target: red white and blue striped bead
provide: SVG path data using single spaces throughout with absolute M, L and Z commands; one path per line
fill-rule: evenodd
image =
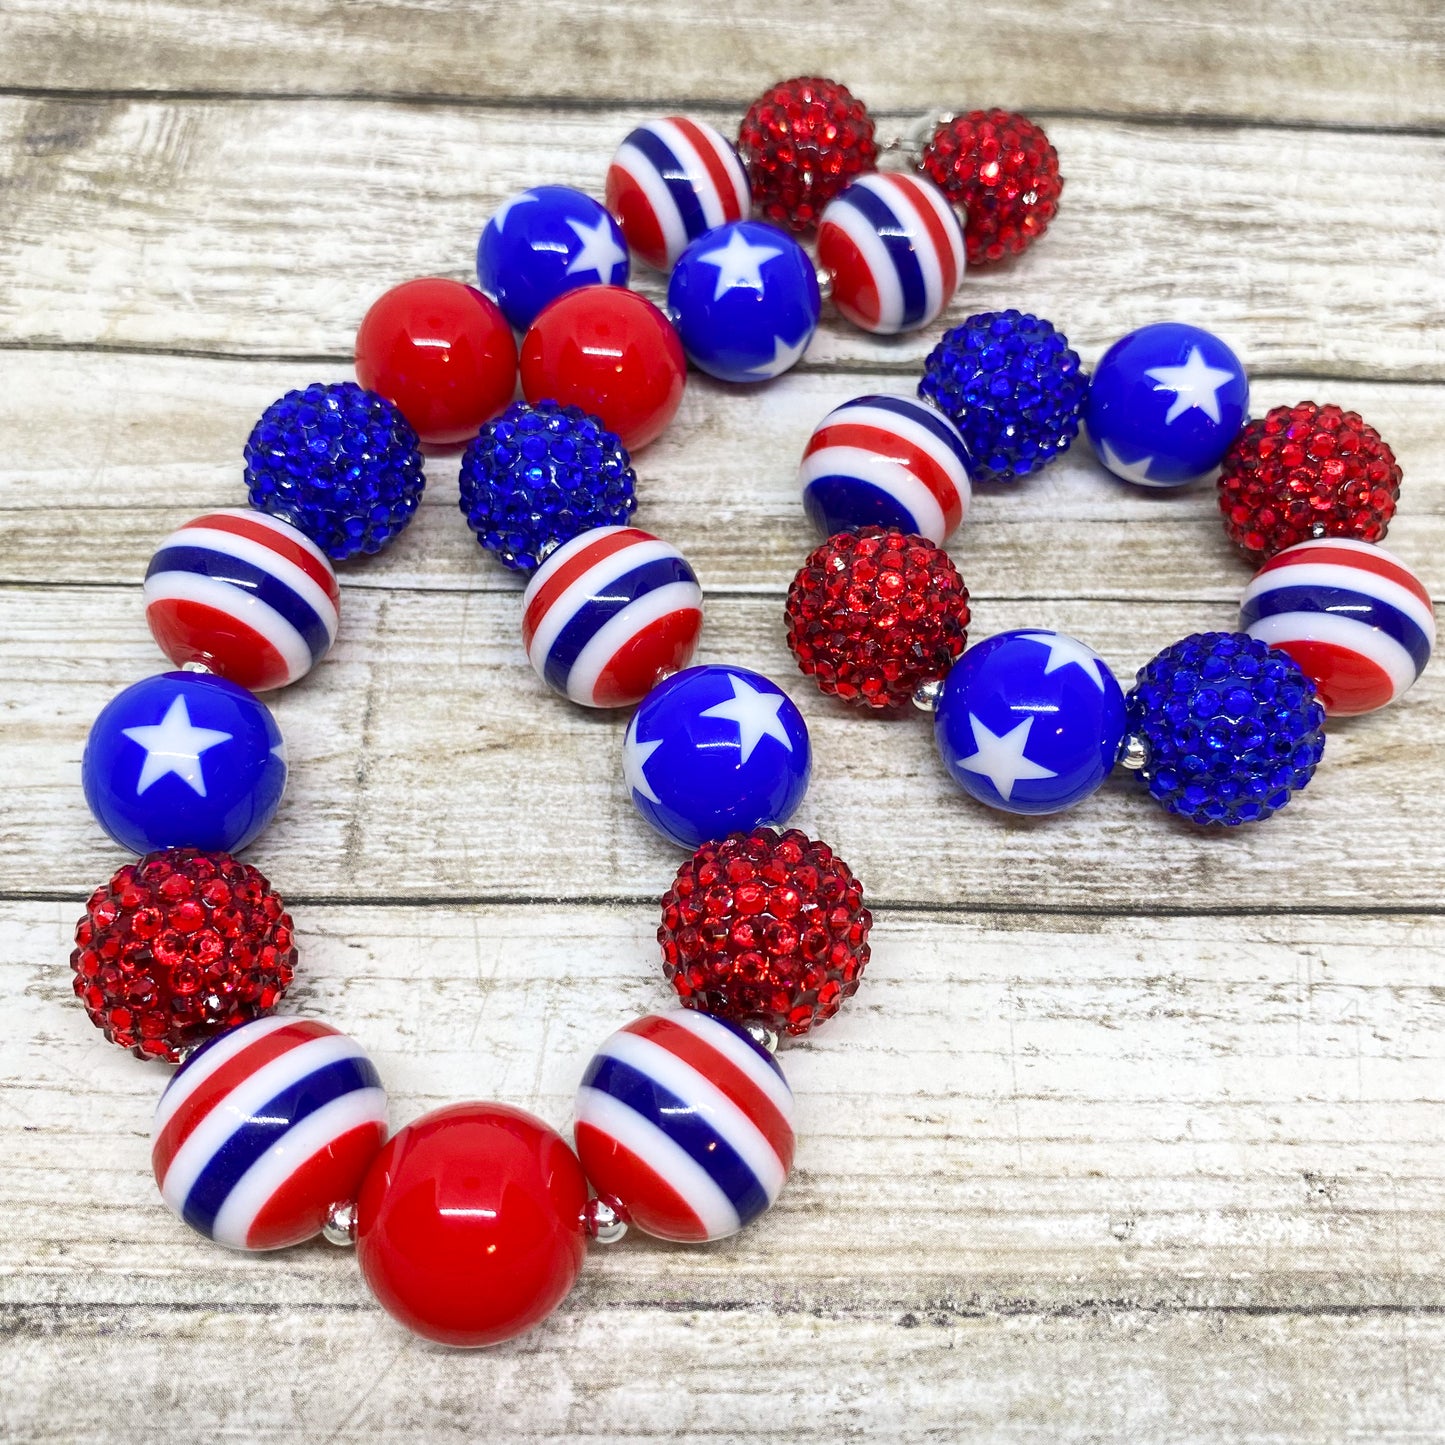
M 819 423 L 806 446 L 799 473 L 805 509 L 822 536 L 874 524 L 919 534 L 941 547 L 966 515 L 970 494 L 965 443 L 954 424 L 932 406 L 910 398 L 866 394 L 837 407 Z
M 1330 538 L 1300 543 L 1277 554 L 1260 569 L 1243 594 L 1240 627 L 1254 637 L 1289 654 L 1314 684 L 1328 715 L 1339 716 L 1372 712 L 1396 700 L 1417 680 L 1427 664 L 1436 637 L 1433 610 L 1428 593 L 1413 572 L 1395 556 L 1376 545 L 1345 539 Z
M 589 1064 L 576 1099 L 574 1138 L 584 1171 L 599 1196 L 622 1205 L 632 1223 L 649 1234 L 674 1241 L 701 1242 L 732 1235 L 771 1205 L 783 1187 L 794 1155 L 791 1093 L 774 1059 L 739 1028 L 697 1011 L 644 1016 L 611 1036 Z
M 930 325 L 949 304 L 965 272 L 965 250 L 962 226 L 943 193 L 928 180 L 902 173 L 876 172 L 860 177 L 828 204 L 821 218 L 817 241 L 817 263 L 832 276 L 832 301 L 847 319 L 864 330 L 879 334 L 894 334 Z
M 702 591 L 689 564 L 674 547 L 639 529 L 614 525 L 585 532 L 552 553 L 534 575 L 524 595 L 523 643 L 534 669 L 549 686 L 575 702 L 592 707 L 618 707 L 638 703 L 664 675 L 688 666 L 702 627 Z
M 328 652 L 336 637 L 339 620 L 339 588 L 329 559 L 309 538 L 285 521 L 250 509 L 224 509 L 193 519 L 164 540 L 150 561 L 143 590 L 147 621 L 160 647 L 176 665 L 198 661 L 225 678 L 256 692 L 274 689 L 301 678 Z
M 717 226 L 746 217 L 750 211 L 750 187 L 746 171 L 733 146 L 714 128 L 682 117 L 668 117 L 648 123 L 630 132 L 613 158 L 606 177 L 605 200 L 633 252 L 648 265 L 661 270 L 670 269 L 690 242 Z
M 267 1016 L 217 1036 L 189 1058 L 161 1095 L 153 1125 L 152 1167 L 166 1205 L 201 1234 L 228 1247 L 256 1252 L 286 1247 L 319 1234 L 332 1205 L 354 1199 L 362 1177 L 386 1138 L 386 1097 L 375 1068 L 352 1040 L 320 1021 Z

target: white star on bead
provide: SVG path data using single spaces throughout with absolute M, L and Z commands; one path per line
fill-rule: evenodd
M 662 744 L 661 739 L 645 743 L 638 742 L 635 717 L 628 729 L 624 744 L 624 781 L 630 791 L 655 804 L 660 804 L 661 800 L 650 784 L 645 773 L 645 765 L 652 755 Z
M 1033 641 L 1047 648 L 1049 652 L 1044 669 L 1045 676 L 1071 665 L 1078 666 L 1089 675 L 1101 693 L 1105 690 L 1105 683 L 1100 668 L 1102 659 L 1085 645 L 1064 634 L 1052 632 L 1023 633 L 1025 640 Z
M 184 697 L 176 695 L 160 724 L 123 729 L 123 734 L 146 750 L 146 756 L 136 787 L 136 797 L 142 795 L 155 783 L 168 774 L 175 773 L 201 797 L 208 795 L 199 757 L 209 749 L 231 739 L 233 735 L 222 730 L 192 727 Z
M 760 271 L 767 260 L 783 255 L 781 248 L 759 244 L 750 243 L 740 231 L 733 230 L 726 245 L 701 254 L 696 258 L 699 262 L 716 268 L 719 272 L 713 300 L 719 300 L 732 287 L 747 287 L 761 294 L 765 288 Z
M 1209 366 L 1197 347 L 1191 347 L 1186 363 L 1179 366 L 1151 368 L 1144 374 L 1157 383 L 1155 391 L 1172 391 L 1176 396 L 1165 417 L 1166 426 L 1187 410 L 1199 408 L 1217 425 L 1221 420 L 1217 391 L 1235 377 L 1232 371 Z
M 1035 718 L 1031 716 L 1003 735 L 995 735 L 970 712 L 969 719 L 977 752 L 958 761 L 960 767 L 988 778 L 1004 802 L 1009 801 L 1015 784 L 1019 781 L 1057 777 L 1057 773 L 1030 761 L 1025 755 L 1025 748 Z
M 524 204 L 535 203 L 540 199 L 532 192 L 526 191 L 509 198 L 495 214 L 492 219 L 498 234 L 504 232 L 505 223 L 513 209 Z
M 761 692 L 736 675 L 728 673 L 734 697 L 701 712 L 700 717 L 725 719 L 738 725 L 742 764 L 746 764 L 755 748 L 765 736 L 777 739 L 789 752 L 793 752 L 793 745 L 778 715 L 786 699 L 782 694 L 772 694 Z
M 1123 461 L 1107 440 L 1101 440 L 1099 446 L 1101 459 L 1109 470 L 1122 479 L 1141 484 L 1154 486 L 1159 485 L 1149 476 L 1149 468 L 1155 459 L 1153 455 L 1146 456 L 1132 463 Z
M 802 339 L 794 345 L 786 342 L 780 337 L 774 336 L 774 354 L 770 360 L 748 369 L 748 375 L 757 376 L 761 379 L 769 379 L 780 375 L 796 364 L 806 350 L 811 338 L 811 333 L 805 333 Z
M 611 220 L 604 215 L 593 227 L 569 217 L 566 223 L 582 244 L 582 248 L 568 265 L 566 274 L 571 275 L 589 271 L 594 272 L 601 284 L 610 284 L 615 268 L 626 263 L 627 253 L 613 238 Z

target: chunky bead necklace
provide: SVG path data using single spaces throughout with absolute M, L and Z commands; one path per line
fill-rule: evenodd
M 627 135 L 607 174 L 604 206 L 577 191 L 546 185 L 510 198 L 481 233 L 479 290 L 434 277 L 400 285 L 371 306 L 357 334 L 357 384 L 315 384 L 268 407 L 245 446 L 250 508 L 207 513 L 165 539 L 146 572 L 146 619 L 179 670 L 133 684 L 102 710 L 84 752 L 83 789 L 100 826 L 139 857 L 94 893 L 76 930 L 75 990 L 107 1037 L 141 1057 L 181 1063 L 155 1113 L 152 1162 L 163 1200 L 194 1229 L 238 1250 L 278 1249 L 317 1235 L 355 1246 L 364 1278 L 384 1307 L 417 1333 L 457 1346 L 496 1343 L 533 1326 L 568 1293 L 591 1239 L 613 1243 L 631 1225 L 666 1240 L 707 1241 L 738 1231 L 778 1197 L 793 1158 L 792 1096 L 773 1054 L 781 1036 L 807 1034 L 856 991 L 870 956 L 862 885 L 828 846 L 784 827 L 808 788 L 812 757 L 804 718 L 776 682 L 740 666 L 691 666 L 702 626 L 702 588 L 678 549 L 636 527 L 631 454 L 664 431 L 683 395 L 687 362 L 727 382 L 763 381 L 793 366 L 813 337 L 825 292 L 843 318 L 880 335 L 932 324 L 970 266 L 1017 252 L 1045 231 L 1063 189 L 1055 152 L 1036 125 L 998 110 L 940 119 L 911 172 L 880 172 L 873 121 L 843 86 L 805 78 L 774 86 L 748 110 L 735 148 L 707 125 L 670 116 Z M 1381 549 L 1401 478 L 1388 445 L 1355 414 L 1308 402 L 1248 422 L 1244 367 L 1219 338 L 1181 323 L 1143 327 L 1112 345 L 1091 377 L 1050 322 L 1010 310 L 972 316 L 929 354 L 917 397 L 862 395 L 831 410 L 811 433 L 799 468 L 804 507 L 824 537 L 787 591 L 787 643 L 822 691 L 875 713 L 914 704 L 932 713 L 942 762 L 966 793 L 994 809 L 1042 814 L 1079 804 L 1122 762 L 1166 808 L 1202 824 L 1262 820 L 1307 784 L 1324 750 L 1324 715 L 1367 712 L 1396 699 L 1423 670 L 1435 635 L 1430 600 L 1407 566 Z M 585 707 L 636 707 L 624 739 L 623 778 L 641 817 L 689 853 L 662 899 L 657 940 L 682 1009 L 630 1022 L 602 1045 L 580 1082 L 571 1145 L 539 1119 L 499 1103 L 463 1103 L 427 1114 L 388 1139 L 382 1080 L 359 1046 L 324 1022 L 273 1015 L 297 963 L 292 920 L 265 877 L 235 857 L 275 814 L 288 770 L 280 729 L 255 694 L 298 681 L 337 637 L 341 599 L 332 562 L 380 550 L 410 521 L 424 487 L 423 445 L 461 444 L 460 505 L 482 548 L 528 572 L 521 629 L 527 657 L 547 686 Z M 1227 532 L 1261 568 L 1244 594 L 1239 631 L 1186 637 L 1145 664 L 1128 696 L 1096 652 L 1047 628 L 1000 633 L 967 649 L 968 590 L 943 546 L 966 516 L 973 484 L 1013 485 L 1068 448 L 1083 425 L 1106 469 L 1131 484 L 1173 488 L 1217 469 Z M 626 286 L 630 253 L 669 273 L 667 316 Z M 791 234 L 816 228 L 815 262 Z

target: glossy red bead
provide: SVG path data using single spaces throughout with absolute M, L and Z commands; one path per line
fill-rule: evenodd
M 562 294 L 539 314 L 524 337 L 521 350 L 521 379 L 524 396 L 531 404 L 546 399 L 579 407 L 598 417 L 632 452 L 658 437 L 678 410 L 685 386 L 686 358 L 676 331 L 659 309 L 645 298 L 623 287 L 589 286 Z
M 589 1195 L 580 1164 L 567 1143 L 542 1121 L 520 1110 L 493 1103 L 463 1103 L 433 1111 L 399 1131 L 373 1161 L 357 1199 L 356 1248 L 362 1275 L 381 1305 L 401 1323 L 426 1338 L 453 1346 L 474 1347 L 501 1343 L 535 1326 L 565 1298 L 581 1269 L 586 1243 L 583 1213 Z
M 424 443 L 441 446 L 465 442 L 512 400 L 516 385 L 517 351 L 512 331 L 499 308 L 475 288 L 435 276 L 408 281 L 383 294 L 368 310 L 356 335 L 355 364 L 359 384 L 395 403 Z

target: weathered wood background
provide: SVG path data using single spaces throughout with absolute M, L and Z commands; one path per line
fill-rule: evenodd
M 801 1107 L 798 1168 L 778 1207 L 741 1238 L 698 1251 L 635 1240 L 593 1255 L 574 1294 L 541 1330 L 488 1354 L 452 1354 L 408 1337 L 373 1306 L 348 1258 L 322 1244 L 255 1260 L 208 1248 L 160 1207 L 148 1173 L 148 1115 L 161 1079 L 101 1041 L 69 994 L 68 936 L 86 893 L 122 860 L 90 823 L 77 782 L 87 725 L 110 694 L 160 665 L 138 605 L 145 559 L 162 534 L 201 508 L 240 500 L 242 441 L 262 406 L 293 384 L 348 376 L 352 331 L 372 296 L 415 273 L 469 277 L 477 229 L 507 192 L 546 180 L 599 189 L 611 149 L 637 119 L 679 107 L 731 129 L 752 93 L 783 74 L 833 73 L 875 106 L 885 132 L 934 104 L 1013 104 L 1048 124 L 1069 178 L 1059 220 L 1026 258 L 968 278 L 951 314 L 1014 304 L 1051 316 L 1092 363 L 1115 335 L 1164 316 L 1218 328 L 1252 368 L 1255 410 L 1308 396 L 1359 407 L 1396 445 L 1407 481 L 1389 544 L 1445 593 L 1445 18 L 1435 0 L 1119 5 L 930 0 L 878 5 L 494 4 L 0 0 L 0 980 L 0 1218 L 0 1433 L 6 1440 L 1325 1440 L 1445 1439 L 1445 843 L 1440 669 L 1391 714 L 1332 727 L 1325 767 L 1305 797 L 1257 831 L 1217 837 L 1170 824 L 1123 781 L 1066 817 L 1020 822 L 969 805 L 941 775 L 924 723 L 862 720 L 821 699 L 796 675 L 781 639 L 780 596 L 811 540 L 791 480 L 802 441 L 826 408 L 864 389 L 907 389 L 936 333 L 883 345 L 829 322 L 801 369 L 764 391 L 693 382 L 670 434 L 640 456 L 641 520 L 693 557 L 711 598 L 703 657 L 755 666 L 788 683 L 814 734 L 816 781 L 799 822 L 835 843 L 865 880 L 878 918 L 870 977 L 844 1017 L 785 1055 Z M 288 1007 L 329 1017 L 372 1051 L 392 1089 L 394 1125 L 448 1099 L 496 1096 L 565 1126 L 580 1066 L 611 1027 L 666 1000 L 651 938 L 656 900 L 678 859 L 635 818 L 620 786 L 621 719 L 569 709 L 537 684 L 518 646 L 518 582 L 480 556 L 455 509 L 454 462 L 437 459 L 419 520 L 387 555 L 344 570 L 343 639 L 315 676 L 275 700 L 294 768 L 278 820 L 251 852 L 296 910 L 305 967 Z M 1057 625 L 1094 643 L 1124 675 L 1183 632 L 1228 624 L 1248 571 L 1222 539 L 1209 488 L 1147 496 L 1109 481 L 1082 446 L 1040 478 L 982 496 L 954 550 L 976 599 L 977 631 Z

